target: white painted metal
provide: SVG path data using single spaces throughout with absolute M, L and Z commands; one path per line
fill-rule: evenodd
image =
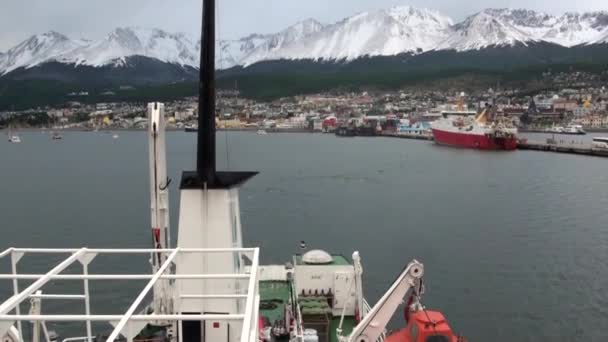
M 413 290 L 416 291 L 421 287 L 421 281 L 424 271 L 423 265 L 414 259 L 405 269 L 371 310 L 353 330 L 347 338 L 341 338 L 342 341 L 353 342 L 370 342 L 377 341 L 383 334 L 386 327 L 393 315 L 408 293 Z
M 260 304 L 256 305 L 256 300 L 259 304 L 258 285 L 258 281 L 259 263 L 259 250 L 254 251 L 252 263 L 251 268 L 251 272 L 256 272 L 256 274 L 252 274 L 248 284 L 248 289 L 247 293 L 254 294 L 256 295 L 252 296 L 248 296 L 246 300 L 245 311 L 245 315 L 250 319 L 245 319 L 243 322 L 242 330 L 246 332 L 252 330 L 257 331 L 258 321 L 257 319 L 258 315 L 258 308 Z M 243 334 L 240 339 L 241 342 L 247 342 L 251 336 L 246 336 Z
M 316 292 L 320 294 L 322 292 L 327 294 L 331 291 L 335 296 L 334 306 L 332 311 L 335 316 L 341 315 L 345 304 L 347 305 L 345 313 L 348 316 L 354 316 L 355 312 L 355 304 L 353 300 L 348 305 L 346 299 L 355 296 L 355 290 L 353 285 L 349 291 L 349 279 L 354 279 L 354 269 L 352 265 L 318 265 L 298 264 L 294 259 L 294 273 L 296 288 L 296 292 L 299 296 L 303 293 L 312 295 Z
M 237 294 L 233 295 L 189 295 L 185 294 L 187 295 L 182 295 L 178 296 L 181 298 L 188 299 L 246 299 L 248 295 L 241 295 Z
M 20 253 L 37 254 L 49 254 L 56 253 L 63 254 L 74 253 L 82 249 L 80 248 L 17 248 L 11 247 L 0 253 L 0 258 L 2 258 L 13 252 Z M 165 253 L 172 253 L 175 249 L 170 249 L 168 248 L 159 250 L 148 248 L 140 248 L 136 249 L 132 248 L 112 249 L 105 249 L 87 248 L 87 253 L 106 254 L 147 254 L 156 252 Z M 180 254 L 197 253 L 207 253 L 205 254 L 218 253 L 247 252 L 251 253 L 257 248 L 180 248 Z
M 95 322 L 103 322 L 118 321 L 124 317 L 124 314 L 104 315 L 90 315 L 88 316 L 80 314 L 68 315 L 53 315 L 49 314 L 33 315 L 0 315 L 0 321 L 16 320 L 27 321 L 67 322 L 84 322 L 88 320 Z M 129 318 L 130 321 L 142 321 L 151 322 L 159 320 L 207 320 L 230 321 L 240 321 L 245 318 L 245 314 L 211 314 L 189 315 L 176 314 L 170 315 L 157 315 L 151 314 L 149 315 L 131 315 Z
M 362 280 L 363 268 L 361 263 L 361 259 L 358 251 L 355 251 L 352 256 L 355 276 L 355 287 L 356 309 L 356 313 L 358 313 L 360 318 L 363 318 L 367 312 L 364 311 L 364 307 L 363 302 L 364 301 L 362 285 Z
M 134 314 L 135 310 L 139 307 L 142 302 L 147 294 L 157 282 L 162 274 L 167 270 L 178 253 L 180 248 L 178 248 L 166 259 L 160 268 L 156 271 L 154 276 L 140 293 L 133 303 L 131 305 L 107 340 L 107 342 L 114 342 L 114 341 L 122 331 L 128 322 L 130 317 Z M 163 313 L 158 313 L 161 315 Z
M 90 274 L 88 275 L 53 275 L 49 276 L 49 280 L 81 280 L 85 279 L 92 280 L 150 280 L 154 275 L 142 274 Z M 250 277 L 246 274 L 183 274 L 179 275 L 169 274 L 160 276 L 161 279 L 247 279 Z M 0 274 L 0 280 L 5 279 L 24 279 L 31 280 L 38 279 L 45 274 L 18 274 L 14 276 L 9 274 Z
M 11 251 L 11 270 L 13 275 L 17 274 L 17 264 L 24 254 L 23 252 L 15 251 Z M 19 292 L 18 279 L 13 278 L 13 293 L 16 294 Z M 17 325 L 20 340 L 23 340 L 22 331 L 22 322 L 18 320 Z M 20 308 L 18 305 L 15 309 L 16 314 L 19 315 L 20 313 Z M 0 337 L 4 334 L 1 330 L 0 332 Z
M 150 185 L 151 207 L 151 232 L 153 240 L 153 248 L 158 249 L 164 249 L 170 247 L 169 212 L 169 179 L 167 175 L 165 133 L 165 120 L 164 103 L 148 103 L 147 112 L 148 117 Z M 170 281 L 166 279 L 160 279 L 154 286 L 153 309 L 157 314 L 173 313 L 173 304 Z M 167 258 L 166 253 L 151 253 L 151 260 L 153 272 L 155 274 Z
M 31 297 L 29 298 L 51 299 L 68 300 L 84 300 L 86 297 L 86 295 L 71 295 L 51 294 L 39 294 L 37 293 L 29 296 Z
M 85 267 L 92 258 L 86 255 L 107 254 L 125 254 L 125 249 L 111 250 L 88 250 L 83 248 L 70 255 L 46 274 L 31 275 L 26 278 L 35 280 L 32 285 L 17 293 L 0 305 L 0 329 L 0 335 L 8 338 L 13 335 L 4 335 L 7 331 L 19 334 L 18 330 L 11 327 L 14 322 L 38 322 L 46 331 L 45 322 L 86 322 L 89 327 L 92 322 L 116 322 L 116 328 L 108 342 L 117 337 L 120 332 L 128 337 L 134 337 L 145 324 L 163 321 L 179 324 L 183 320 L 192 320 L 229 322 L 231 341 L 257 342 L 258 329 L 256 316 L 259 309 L 259 299 L 257 292 L 259 269 L 259 250 L 255 248 L 190 249 L 184 252 L 180 249 L 164 249 L 162 253 L 171 252 L 160 269 L 152 275 L 140 274 L 130 275 L 126 274 L 105 274 L 101 276 L 94 274 L 88 274 L 88 268 L 83 267 L 83 274 L 62 275 L 58 273 L 76 261 L 84 262 Z M 85 294 L 52 294 L 32 293 L 48 282 L 57 278 L 79 280 L 108 280 L 112 279 L 127 280 L 150 279 L 149 283 L 139 294 L 126 313 L 105 315 L 87 314 L 70 314 L 66 315 L 46 314 L 34 311 L 30 314 L 8 314 L 22 302 L 26 300 L 40 301 L 44 299 L 63 300 L 82 300 L 88 302 L 90 295 L 85 287 Z M 239 310 L 225 311 L 225 314 L 203 314 L 187 315 L 179 313 L 163 314 L 133 314 L 158 279 L 193 279 L 223 281 L 246 281 L 247 286 L 237 292 L 210 292 L 203 288 L 182 296 L 196 298 L 202 301 L 238 301 L 247 302 Z M 230 255 L 232 260 L 246 254 L 253 264 L 249 267 L 249 273 L 213 274 L 194 274 L 168 275 L 164 273 L 169 267 L 182 253 L 188 255 L 205 255 L 219 256 Z M 23 253 L 27 250 L 37 254 L 47 250 L 50 254 L 71 252 L 75 250 L 8 249 L 0 254 L 6 256 L 15 253 Z M 20 279 L 20 274 L 8 274 L 0 277 L 4 279 Z M 79 340 L 91 340 L 92 332 L 87 331 L 87 336 Z M 133 255 L 143 255 L 142 250 L 131 250 Z M 11 340 L 17 342 L 23 340 L 19 337 Z M 150 249 L 145 250 L 149 253 Z
M 40 297 L 36 297 L 38 298 L 30 298 L 30 303 L 31 305 L 29 313 L 31 315 L 39 315 L 41 312 L 41 301 Z M 37 322 L 33 322 L 32 327 L 32 342 L 40 342 L 40 330 L 41 326 L 40 322 L 35 321 Z M 35 293 L 40 296 L 42 292 L 39 290 Z
M 238 189 L 186 189 L 181 191 L 180 211 L 178 241 L 178 248 L 241 248 L 242 244 L 238 198 Z M 244 268 L 243 262 L 238 254 L 219 254 L 213 255 L 207 254 L 202 256 L 190 255 L 180 255 L 176 260 L 176 275 L 202 273 L 203 274 L 229 272 L 240 273 Z M 245 290 L 241 288 L 242 283 L 227 278 L 223 280 L 195 279 L 177 279 L 175 287 L 176 293 L 190 294 L 201 291 L 205 293 L 222 294 L 238 293 Z M 177 311 L 181 313 L 193 313 L 214 312 L 221 313 L 238 311 L 242 310 L 243 299 L 216 299 L 180 298 Z M 227 336 L 217 337 L 217 342 L 230 341 L 238 341 L 241 335 L 237 332 L 242 328 L 237 324 L 231 324 Z
M 78 257 L 86 252 L 86 248 L 82 248 L 77 252 L 73 254 L 55 267 L 42 277 L 36 281 L 20 293 L 14 295 L 2 304 L 0 306 L 0 315 L 5 315 L 11 310 L 15 309 L 19 304 L 31 295 L 50 280 L 50 277 L 59 273 L 65 269 L 73 263 Z M 6 332 L 0 332 L 0 335 L 2 335 Z
M 354 315 L 356 302 L 355 293 L 355 281 L 353 272 L 334 272 L 334 279 L 333 290 L 334 288 L 333 314 L 337 316 L 343 314 Z

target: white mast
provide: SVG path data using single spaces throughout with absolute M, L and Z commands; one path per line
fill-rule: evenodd
M 203 5 L 203 12 L 199 93 L 199 108 L 197 142 L 197 158 L 196 171 L 183 173 L 180 188 L 180 204 L 177 249 L 223 249 L 241 248 L 242 240 L 238 191 L 239 185 L 255 175 L 255 172 L 220 172 L 216 171 L 215 130 L 216 107 L 215 103 L 215 0 L 204 0 Z M 251 307 L 251 300 L 247 305 L 242 298 L 231 296 L 235 293 L 244 293 L 245 284 L 237 279 L 178 279 L 175 284 L 176 310 L 182 314 L 198 315 L 208 313 L 226 315 L 235 312 L 242 312 L 247 307 Z M 248 323 L 192 320 L 183 322 L 180 331 L 180 338 L 185 342 L 235 342 L 241 340 L 242 331 L 252 330 L 250 341 L 256 334 L 258 329 Z M 232 253 L 216 253 L 212 255 L 182 255 L 176 259 L 176 276 L 199 273 L 206 274 L 237 274 L 245 269 L 241 255 Z M 204 293 L 212 293 L 216 295 L 210 298 L 192 297 L 190 294 L 202 291 Z M 257 284 L 251 283 L 251 293 L 257 293 Z
M 168 188 L 170 181 L 167 175 L 166 158 L 164 104 L 160 103 L 149 103 L 147 108 L 149 123 L 149 153 L 151 208 L 151 232 L 154 249 L 163 249 L 170 248 L 169 213 L 169 197 Z M 169 280 L 164 279 L 157 282 L 154 287 L 154 296 L 153 307 L 155 315 L 169 314 L 173 312 L 172 297 Z M 162 253 L 153 253 L 151 256 L 151 261 L 153 272 L 157 272 L 166 260 L 168 254 Z

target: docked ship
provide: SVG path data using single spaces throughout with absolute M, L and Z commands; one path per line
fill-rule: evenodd
M 553 126 L 549 128 L 544 132 L 548 133 L 556 134 L 573 135 L 586 135 L 586 131 L 584 129 L 582 125 L 581 125 L 572 124 L 565 127 L 557 126 Z
M 216 170 L 215 103 L 215 0 L 205 0 L 203 7 L 203 25 L 196 163 L 196 170 L 183 172 L 179 186 L 180 200 L 176 245 L 172 247 L 169 226 L 169 187 L 171 183 L 167 173 L 164 104 L 148 103 L 148 148 L 150 183 L 150 226 L 142 230 L 142 239 L 152 242 L 150 248 L 9 248 L 0 253 L 11 267 L 8 273 L 0 274 L 0 279 L 12 281 L 12 294 L 0 304 L 0 337 L 3 342 L 80 341 L 95 342 L 280 342 L 464 342 L 463 338 L 455 335 L 441 312 L 428 309 L 422 305 L 424 266 L 417 260 L 409 261 L 373 307 L 364 298 L 362 257 L 355 250 L 351 258 L 309 248 L 300 242 L 300 251 L 288 263 L 277 265 L 259 265 L 261 248 L 244 248 L 240 214 L 239 187 L 258 173 L 246 171 L 220 171 Z M 148 282 L 123 310 L 115 286 L 106 289 L 98 283 L 124 281 L 125 296 L 143 280 Z M 125 273 L 124 259 L 149 260 L 149 272 Z M 403 312 L 402 328 L 390 333 L 388 325 L 395 312 Z M 90 304 L 100 300 L 117 302 L 102 313 Z M 43 269 L 40 260 L 48 260 L 48 271 L 36 274 L 25 272 Z M 115 265 L 105 263 L 98 268 L 99 259 L 112 255 Z M 61 288 L 56 282 L 71 282 L 79 285 Z M 34 267 L 25 263 L 31 255 L 37 256 Z M 62 304 L 46 306 L 51 300 Z
M 517 147 L 517 128 L 505 121 L 497 120 L 488 120 L 489 112 L 487 107 L 478 116 L 470 115 L 466 111 L 464 115 L 454 112 L 444 112 L 441 119 L 434 121 L 431 125 L 434 140 L 437 144 L 485 150 L 515 150 Z

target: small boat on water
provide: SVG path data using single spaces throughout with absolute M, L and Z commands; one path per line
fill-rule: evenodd
M 608 150 L 608 137 L 594 137 L 592 141 L 592 147 L 596 149 L 607 150 Z
M 63 139 L 62 133 L 61 135 L 59 132 L 53 132 L 51 136 L 51 139 L 54 140 L 59 140 Z
M 185 132 L 188 132 L 193 133 L 198 132 L 198 127 L 195 125 L 186 125 L 184 129 Z
M 9 125 L 9 129 L 8 134 L 9 138 L 8 141 L 12 143 L 21 143 L 22 141 L 20 137 L 17 133 L 13 132 L 12 126 Z
M 549 128 L 546 128 L 545 131 L 547 133 L 559 134 L 563 133 L 565 129 L 561 126 L 553 126 Z
M 114 139 L 118 139 L 119 137 L 119 135 L 117 134 L 115 134 L 111 137 Z
M 18 135 L 13 135 L 9 136 L 9 142 L 14 143 L 20 143 L 22 142 L 20 136 Z
M 561 126 L 553 126 L 544 130 L 547 133 L 555 134 L 576 135 L 584 135 L 587 133 L 586 132 L 581 125 L 577 125 L 573 124 L 565 127 Z
M 584 135 L 587 133 L 586 132 L 581 125 L 568 125 L 563 131 L 562 133 L 564 134 L 575 135 Z
M 267 131 L 263 129 L 259 129 L 257 132 L 258 135 L 267 135 L 268 133 Z

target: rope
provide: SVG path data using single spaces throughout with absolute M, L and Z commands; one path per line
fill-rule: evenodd
M 436 322 L 435 322 L 432 320 L 431 320 L 425 307 L 420 304 L 422 306 L 422 310 L 424 313 L 428 321 L 431 322 L 435 335 L 437 335 L 438 334 L 436 328 Z M 416 296 L 419 303 L 421 303 L 421 296 L 417 293 L 414 295 Z

